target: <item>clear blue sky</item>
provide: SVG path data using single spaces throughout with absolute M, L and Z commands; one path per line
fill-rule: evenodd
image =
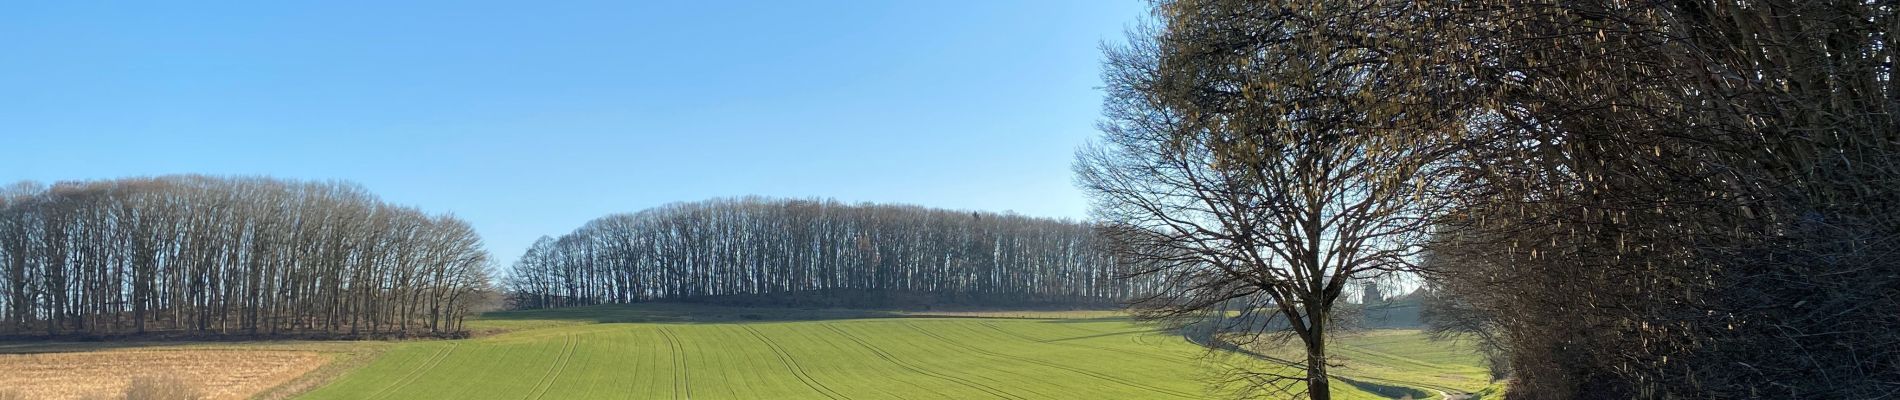
M 387 201 L 460 216 L 475 224 L 502 263 L 511 263 L 537 236 L 563 234 L 594 218 L 673 202 L 749 194 L 885 202 L 1078 218 L 1086 215 L 1086 202 L 1071 180 L 1072 153 L 1093 136 L 1100 105 L 1099 42 L 1120 40 L 1122 30 L 1144 17 L 1141 0 L 861 1 L 777 1 L 445 2 L 393 5 L 388 2 L 237 2 L 212 6 L 114 2 L 36 2 L 0 4 L 0 181 L 58 181 L 185 173 L 347 180 L 361 183 Z

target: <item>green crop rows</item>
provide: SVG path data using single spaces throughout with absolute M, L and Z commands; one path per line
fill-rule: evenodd
M 1176 336 L 1118 318 L 893 318 L 872 314 L 800 314 L 788 311 L 754 310 L 740 318 L 720 318 L 721 309 L 697 310 L 689 306 L 660 305 L 496 314 L 481 322 L 511 330 L 506 333 L 469 340 L 410 342 L 397 345 L 379 359 L 305 395 L 310 399 L 1186 399 L 1225 397 L 1205 384 L 1217 365 L 1251 361 L 1243 357 L 1212 355 Z M 1372 362 L 1391 363 L 1390 371 L 1451 365 L 1460 369 L 1441 373 L 1483 377 L 1473 358 L 1453 355 L 1424 344 L 1415 332 L 1375 335 L 1360 355 Z M 1335 393 L 1345 398 L 1379 398 L 1348 385 L 1335 384 Z M 1461 387 L 1469 382 L 1456 381 L 1432 386 Z M 1413 353 L 1430 355 L 1421 361 L 1406 357 Z M 1418 376 L 1437 376 L 1442 372 L 1420 371 Z

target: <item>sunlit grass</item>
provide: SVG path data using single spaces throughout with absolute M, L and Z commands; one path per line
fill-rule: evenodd
M 566 399 L 741 398 L 810 399 L 1125 398 L 1220 398 L 1205 382 L 1212 369 L 1204 350 L 1168 333 L 1134 323 L 1111 312 L 967 312 L 920 318 L 909 313 L 842 310 L 758 309 L 655 304 L 492 314 L 470 322 L 471 328 L 511 330 L 470 340 L 404 343 L 373 363 L 305 396 L 314 399 L 400 398 L 405 399 L 557 398 Z M 1338 384 L 1343 398 L 1378 398 Z

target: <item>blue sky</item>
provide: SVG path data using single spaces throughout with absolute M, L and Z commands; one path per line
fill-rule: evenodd
M 387 201 L 460 216 L 478 228 L 502 263 L 510 262 L 538 236 L 566 233 L 592 218 L 674 202 L 750 194 L 916 204 L 1072 218 L 1086 217 L 1087 203 L 1070 178 L 1073 151 L 1093 137 L 1100 104 L 1099 47 L 1144 17 L 1142 0 L 861 1 L 844 1 L 386 2 L 256 2 L 184 6 L 166 3 L 44 2 L 0 4 L 0 145 L 0 181 L 58 181 L 185 173 L 347 180 L 361 183 Z

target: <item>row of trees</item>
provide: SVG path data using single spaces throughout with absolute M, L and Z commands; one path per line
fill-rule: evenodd
M 1432 290 L 1433 318 L 1444 332 L 1477 336 L 1510 368 L 1514 398 L 1880 398 L 1900 390 L 1900 237 L 1900 93 L 1893 85 L 1899 6 L 1871 1 L 1171 0 L 1155 2 L 1156 24 L 1132 31 L 1130 43 L 1107 50 L 1104 141 L 1081 154 L 1078 167 L 1118 261 L 1139 275 L 1157 277 L 1168 285 L 1138 304 L 1143 315 L 1176 322 L 1260 311 L 1275 318 L 1244 327 L 1248 333 L 1297 337 L 1307 348 L 1303 377 L 1267 372 L 1231 375 L 1248 390 L 1292 391 L 1328 399 L 1326 337 L 1347 282 L 1395 273 L 1421 273 Z
M 952 211 L 897 205 L 847 205 L 832 201 L 744 198 L 673 204 L 632 214 L 614 215 L 595 220 L 570 234 L 538 241 L 515 265 L 507 281 L 519 308 L 674 299 L 789 302 L 841 306 L 875 306 L 988 303 L 1104 304 L 1130 295 L 1134 285 L 1117 280 L 1089 225 L 1005 214 Z
M 166 177 L 58 183 L 48 187 L 23 182 L 0 190 L 0 333 L 61 335 L 112 335 L 157 332 L 196 334 L 309 334 L 443 333 L 461 331 L 461 320 L 487 285 L 487 256 L 470 225 L 451 216 L 429 216 L 415 209 L 384 204 L 359 186 L 342 183 L 305 183 L 262 178 Z

